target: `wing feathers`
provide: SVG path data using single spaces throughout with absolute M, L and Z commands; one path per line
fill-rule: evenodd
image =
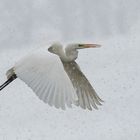
M 93 106 L 96 110 L 97 109 L 97 105 L 101 105 L 102 100 L 100 99 L 91 85 L 87 79 L 81 71 L 78 65 L 75 61 L 71 62 L 64 62 L 62 61 L 64 68 L 68 75 L 72 83 L 74 88 L 75 88 L 78 98 L 78 101 L 75 102 L 75 105 L 79 106 L 84 109 L 87 108 L 91 111 Z
M 38 97 L 46 103 L 47 103 L 51 106 L 55 106 L 56 108 L 60 108 L 65 109 L 65 106 L 72 107 L 72 103 L 83 108 L 84 109 L 89 108 L 87 109 L 92 110 L 92 107 L 96 109 L 97 109 L 97 105 L 101 105 L 102 100 L 98 96 L 93 88 L 82 72 L 81 72 L 79 67 L 76 62 L 65 62 L 61 61 L 59 57 L 53 54 L 47 53 L 48 52 L 43 50 L 43 51 L 38 52 L 31 55 L 23 59 L 22 60 L 15 64 L 14 70 L 17 76 L 22 80 L 30 87 L 31 87 Z
M 65 105 L 66 103 L 68 107 L 71 107 L 71 104 L 77 100 L 77 96 L 74 89 L 72 84 L 66 72 L 65 71 L 61 61 L 59 57 L 53 54 L 47 53 L 47 51 L 43 51 L 45 50 L 41 51 L 40 51 L 24 58 L 22 60 L 15 64 L 14 70 L 17 76 L 22 80 L 30 87 L 31 87 L 38 97 L 46 103 L 47 103 L 51 106 L 55 106 L 56 108 L 60 108 L 65 109 Z
M 52 85 L 50 89 L 49 94 L 47 98 L 47 102 L 51 107 L 52 105 L 52 97 L 53 99 L 55 89 L 53 88 L 56 88 Z

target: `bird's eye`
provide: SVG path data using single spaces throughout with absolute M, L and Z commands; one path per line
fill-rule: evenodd
M 78 44 L 79 48 L 80 47 L 84 46 L 82 44 Z
M 82 49 L 83 48 L 83 44 L 78 44 L 78 49 Z

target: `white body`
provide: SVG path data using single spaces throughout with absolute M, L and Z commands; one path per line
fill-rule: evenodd
M 40 99 L 52 106 L 56 106 L 54 107 L 59 108 L 65 109 L 65 106 L 71 107 L 72 103 L 83 108 L 84 109 L 88 108 L 91 111 L 93 106 L 96 110 L 97 109 L 97 105 L 101 105 L 102 100 L 99 97 L 85 76 L 81 71 L 78 65 L 74 60 L 78 57 L 78 53 L 77 49 L 80 49 L 94 47 L 99 47 L 99 45 L 95 44 L 72 44 L 68 45 L 66 49 L 64 51 L 61 44 L 53 44 L 53 45 L 48 48 L 50 49 L 43 48 L 31 54 L 17 62 L 13 68 L 9 71 L 7 73 L 8 77 L 9 76 L 14 72 L 18 78 L 19 78 L 25 82 L 36 94 Z

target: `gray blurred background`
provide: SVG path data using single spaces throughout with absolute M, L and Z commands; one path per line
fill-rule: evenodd
M 0 83 L 2 84 L 6 79 L 5 72 L 13 66 L 22 57 L 38 47 L 47 45 L 53 41 L 61 41 L 65 43 L 70 42 L 89 42 L 98 43 L 103 46 L 99 49 L 90 49 L 80 50 L 79 56 L 77 62 L 86 76 L 101 98 L 105 101 L 98 111 L 84 111 L 81 109 L 74 106 L 72 109 L 67 109 L 66 111 L 58 110 L 42 102 L 25 83 L 18 79 L 13 82 L 3 90 L 0 93 L 0 140 L 44 140 L 48 139 L 53 140 L 133 140 L 140 140 L 140 85 L 140 34 L 140 0 L 0 0 Z
M 76 41 L 74 42 L 81 41 L 90 41 L 92 42 L 109 38 L 115 35 L 122 34 L 126 34 L 137 22 L 139 17 L 140 9 L 140 1 L 138 0 L 78 0 L 0 0 L 0 48 L 23 47 L 35 46 L 44 45 L 50 41 L 61 41 L 65 42 Z

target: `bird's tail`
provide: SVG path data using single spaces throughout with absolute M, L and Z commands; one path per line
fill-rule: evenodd
M 13 75 L 4 83 L 0 86 L 0 91 L 9 84 L 14 80 L 17 78 L 16 74 Z

